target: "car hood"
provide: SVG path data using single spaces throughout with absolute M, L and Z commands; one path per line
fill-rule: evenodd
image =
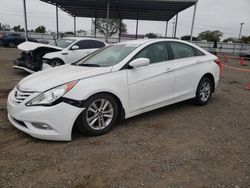
M 42 47 L 50 48 L 58 50 L 62 50 L 64 49 L 56 46 L 44 44 L 35 42 L 31 42 L 27 41 L 25 42 L 24 42 L 20 44 L 17 46 L 19 50 L 26 51 L 26 52 L 35 50 L 36 49 Z
M 76 80 L 83 79 L 103 74 L 107 73 L 112 71 L 112 67 L 86 67 L 70 65 L 65 65 L 58 67 L 38 72 L 28 76 L 19 82 L 18 87 L 21 91 L 43 92 L 49 89 L 68 82 Z

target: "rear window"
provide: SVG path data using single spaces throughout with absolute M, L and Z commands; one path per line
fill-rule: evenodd
M 88 44 L 90 49 L 101 48 L 105 46 L 105 44 L 103 42 L 99 41 L 92 40 L 88 40 Z
M 185 58 L 197 56 L 201 56 L 205 54 L 203 53 L 199 50 L 193 47 L 183 43 L 175 42 L 169 42 L 170 47 L 172 51 L 174 58 L 175 59 Z

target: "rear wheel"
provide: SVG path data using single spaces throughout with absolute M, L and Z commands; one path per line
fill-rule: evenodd
M 14 48 L 15 47 L 15 43 L 13 42 L 9 42 L 8 45 L 9 47 Z
M 59 66 L 64 65 L 64 62 L 62 60 L 58 59 L 52 59 L 49 63 L 49 64 L 51 67 L 55 67 Z
M 211 98 L 213 85 L 210 79 L 206 77 L 204 79 L 203 77 L 199 84 L 196 92 L 196 97 L 194 99 L 195 104 L 199 105 L 200 106 L 206 105 L 207 103 L 210 99 Z
M 87 100 L 85 104 L 86 108 L 81 114 L 78 119 L 78 128 L 81 133 L 96 136 L 104 134 L 111 130 L 115 123 L 116 123 L 118 115 L 118 106 L 116 102 L 115 98 L 108 94 L 98 94 L 91 97 Z

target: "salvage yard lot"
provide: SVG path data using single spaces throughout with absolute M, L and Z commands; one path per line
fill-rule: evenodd
M 0 48 L 0 172 L 0 187 L 89 187 L 177 187 L 250 187 L 250 91 L 245 89 L 246 85 L 250 80 L 250 72 L 242 72 L 224 68 L 223 77 L 216 92 L 207 106 L 198 108 L 188 101 L 173 105 L 126 120 L 120 123 L 108 134 L 97 137 L 83 137 L 75 131 L 72 142 L 52 142 L 35 139 L 15 129 L 7 120 L 6 103 L 8 92 L 27 74 L 19 71 L 13 70 L 11 61 L 20 55 L 16 49 Z M 237 61 L 230 61 L 229 65 L 239 67 Z M 250 61 L 244 68 L 250 69 Z

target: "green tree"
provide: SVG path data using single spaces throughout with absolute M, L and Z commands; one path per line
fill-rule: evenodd
M 106 27 L 107 19 L 102 18 L 98 18 L 97 20 L 96 18 L 96 27 L 97 31 L 106 37 L 110 37 L 115 34 L 119 32 L 120 24 L 120 20 L 116 19 L 109 19 L 109 25 L 107 29 Z M 127 32 L 127 25 L 125 23 L 121 22 L 121 32 Z M 95 25 L 95 21 L 93 18 L 92 23 L 94 25 Z M 92 32 L 94 32 L 93 30 Z
M 219 30 L 211 31 L 207 30 L 209 31 L 205 31 L 198 34 L 198 40 L 206 40 L 210 42 L 214 42 L 215 41 L 219 42 L 221 38 L 223 35 L 224 34 L 220 31 Z
M 146 36 L 144 37 L 151 38 L 158 38 L 158 35 L 154 33 L 148 33 L 144 35 Z
M 24 30 L 25 29 L 20 27 L 22 26 L 19 25 L 18 26 L 14 26 L 12 29 L 17 32 L 23 32 Z
M 6 31 L 10 31 L 11 29 L 10 25 L 6 24 L 0 23 L 0 30 Z
M 234 42 L 238 42 L 238 39 L 233 37 L 230 37 L 225 39 L 224 38 L 223 42 L 227 42 L 231 41 Z
M 35 30 L 36 33 L 45 33 L 46 31 L 46 27 L 42 26 L 38 26 Z
M 244 43 L 250 43 L 250 36 L 242 36 L 241 38 L 241 42 Z
M 68 31 L 63 33 L 66 35 L 74 35 L 74 32 L 70 31 Z

